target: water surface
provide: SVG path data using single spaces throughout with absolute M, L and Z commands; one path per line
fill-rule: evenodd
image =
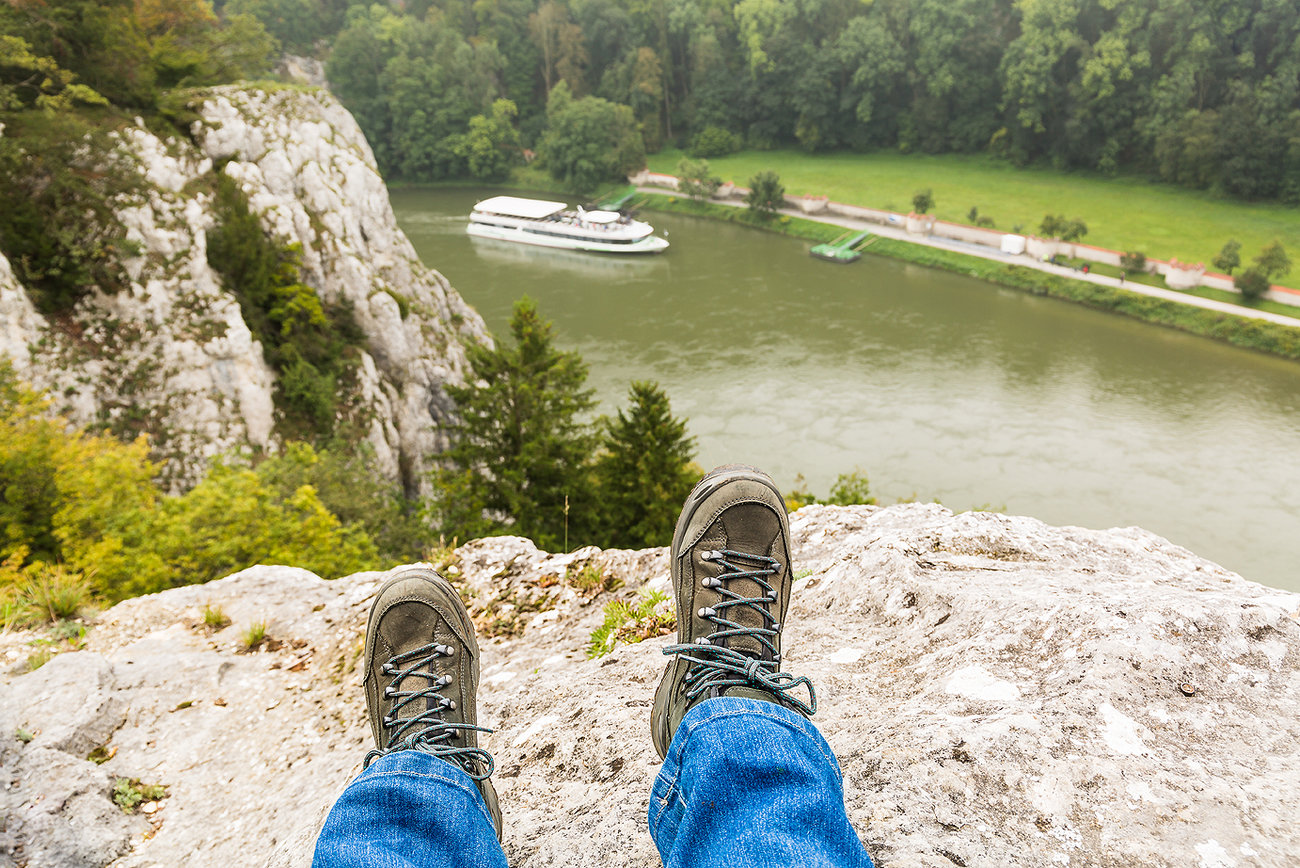
M 862 469 L 883 504 L 902 498 L 937 499 L 957 511 L 985 504 L 1060 525 L 1142 526 L 1258 582 L 1300 591 L 1300 365 L 1051 299 L 1038 298 L 953 274 L 870 256 L 848 267 L 812 260 L 805 243 L 737 226 L 678 215 L 650 214 L 647 219 L 666 232 L 673 246 L 660 257 L 621 259 L 470 239 L 463 230 L 473 202 L 499 191 L 437 189 L 393 192 L 396 215 L 425 262 L 441 271 L 498 334 L 505 334 L 513 300 L 527 292 L 555 324 L 560 345 L 582 352 L 604 413 L 623 405 L 631 379 L 656 379 L 696 437 L 701 465 L 743 460 L 764 467 L 785 487 L 800 475 L 823 496 L 839 472 Z

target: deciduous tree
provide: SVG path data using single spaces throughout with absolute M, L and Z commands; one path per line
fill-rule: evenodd
M 631 109 L 597 97 L 573 98 L 567 83 L 561 82 L 551 93 L 547 109 L 547 128 L 540 147 L 540 156 L 551 176 L 572 190 L 590 192 L 607 182 L 616 180 L 643 166 L 645 161 L 644 146 Z
M 1240 257 L 1241 243 L 1234 239 L 1228 241 L 1212 261 L 1213 265 L 1225 274 L 1231 275 L 1234 270 L 1240 266 Z

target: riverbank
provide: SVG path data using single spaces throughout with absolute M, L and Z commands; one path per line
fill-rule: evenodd
M 986 155 L 870 153 L 811 154 L 796 150 L 748 151 L 708 159 L 711 173 L 742 187 L 759 171 L 777 170 L 789 195 L 827 196 L 834 201 L 906 213 L 917 190 L 931 189 L 935 200 L 931 213 L 941 220 L 970 224 L 969 210 L 996 221 L 997 230 L 1022 234 L 1036 231 L 1046 213 L 1084 219 L 1089 229 L 1086 243 L 1119 250 L 1140 250 L 1150 258 L 1210 263 L 1226 241 L 1234 238 L 1242 243 L 1242 258 L 1247 262 L 1276 237 L 1290 252 L 1300 250 L 1300 208 L 1276 203 L 1245 203 L 1186 188 L 1154 182 L 1139 174 L 1110 175 L 1036 167 L 1021 168 Z M 673 174 L 684 152 L 668 149 L 648 156 L 649 171 Z
M 869 229 L 878 236 L 863 251 L 975 277 L 995 284 L 1043 296 L 1057 298 L 1221 341 L 1294 361 L 1300 361 L 1300 319 L 1206 298 L 1133 283 L 1121 288 L 1119 279 L 1097 274 L 1081 275 L 1067 268 L 1017 257 L 1018 262 L 1005 261 L 1010 257 L 994 252 L 953 250 L 951 242 L 886 237 L 890 229 L 846 218 L 800 215 L 788 208 L 767 220 L 754 215 L 741 203 L 698 202 L 663 189 L 641 188 L 640 208 L 710 217 L 817 242 L 827 241 L 848 229 Z

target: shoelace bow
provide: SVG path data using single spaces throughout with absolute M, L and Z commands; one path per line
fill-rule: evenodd
M 718 629 L 693 643 L 672 645 L 662 649 L 665 655 L 678 655 L 690 664 L 683 683 L 688 701 L 692 702 L 709 690 L 748 686 L 768 691 L 807 715 L 814 715 L 816 708 L 815 690 L 809 678 L 778 671 L 779 657 L 773 640 L 779 635 L 780 625 L 765 606 L 778 599 L 778 592 L 766 580 L 780 571 L 781 563 L 770 557 L 724 549 L 703 552 L 701 559 L 719 564 L 723 573 L 717 577 L 704 577 L 703 587 L 714 589 L 723 599 L 712 606 L 701 608 L 697 615 L 714 623 Z M 774 659 L 766 660 L 739 652 L 719 643 L 734 637 L 748 637 L 757 641 Z M 726 617 L 732 608 L 747 608 L 761 615 L 764 627 L 746 627 Z M 761 586 L 763 596 L 754 598 L 741 596 L 727 587 L 726 583 L 737 579 L 751 579 Z M 806 687 L 809 695 L 807 703 L 792 692 L 800 686 Z M 745 569 L 733 560 L 755 561 L 756 568 Z
M 449 742 L 460 733 L 470 731 L 492 733 L 491 729 L 471 724 L 445 721 L 442 714 L 456 709 L 455 701 L 438 692 L 453 682 L 450 675 L 437 676 L 432 671 L 432 661 L 439 657 L 452 657 L 455 652 L 451 646 L 432 643 L 397 655 L 383 664 L 382 673 L 395 676 L 384 692 L 384 697 L 398 700 L 381 722 L 385 729 L 392 730 L 387 748 L 374 748 L 366 754 L 363 764 L 364 769 L 375 759 L 400 750 L 417 750 L 450 760 L 463 768 L 475 781 L 489 778 L 494 769 L 494 761 L 490 753 L 483 748 L 454 746 Z M 399 718 L 400 712 L 409 705 L 423 701 L 427 706 L 415 716 Z M 428 681 L 422 689 L 402 690 L 402 684 L 407 678 L 422 678 Z

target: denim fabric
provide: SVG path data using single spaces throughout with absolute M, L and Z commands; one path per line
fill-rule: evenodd
M 312 868 L 355 866 L 369 868 L 506 868 L 506 860 L 484 801 L 474 781 L 454 763 L 419 751 L 406 750 L 381 757 L 349 784 L 331 810 L 316 843 Z
M 786 868 L 872 868 L 872 863 L 846 816 L 840 770 L 830 747 L 811 722 L 795 712 L 762 700 L 725 697 L 703 701 L 687 714 L 676 731 L 664 763 L 653 785 L 649 810 L 649 827 L 666 868 Z
M 686 715 L 674 736 L 667 757 L 653 785 L 648 825 L 666 868 L 872 868 L 871 861 L 846 816 L 840 770 L 831 750 L 815 727 L 799 714 L 762 700 L 727 697 L 703 701 Z M 383 757 L 357 777 L 345 790 L 329 814 L 317 842 L 313 866 L 366 866 L 370 868 L 502 868 L 507 864 L 484 803 L 472 779 L 452 763 L 417 751 L 404 751 Z

